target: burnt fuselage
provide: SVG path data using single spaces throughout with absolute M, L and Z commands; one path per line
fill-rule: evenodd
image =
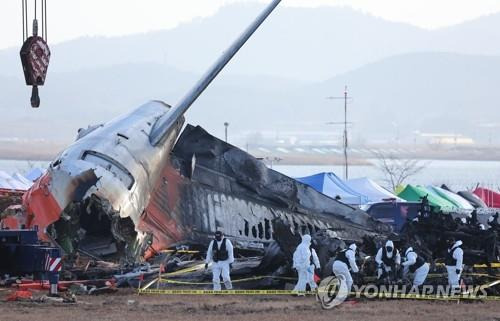
M 196 244 L 205 244 L 217 229 L 223 229 L 226 235 L 232 238 L 238 247 L 247 248 L 261 248 L 274 239 L 272 224 L 273 219 L 281 219 L 290 224 L 295 234 L 312 234 L 318 230 L 329 229 L 340 239 L 359 241 L 365 236 L 373 236 L 391 232 L 390 228 L 384 224 L 374 220 L 364 212 L 341 203 L 318 192 L 312 188 L 282 174 L 267 168 L 264 163 L 245 152 L 212 136 L 200 127 L 188 125 L 184 130 L 174 148 L 169 162 L 162 172 L 162 177 L 143 216 L 143 224 L 158 227 L 153 233 L 153 246 L 156 250 L 177 245 Z M 167 221 L 163 224 L 157 224 L 166 217 Z
M 330 229 L 341 239 L 360 241 L 363 237 L 389 232 L 389 227 L 374 220 L 365 213 L 328 197 L 301 183 L 266 167 L 264 163 L 245 152 L 212 136 L 200 127 L 187 126 L 173 146 L 180 124 L 163 144 L 152 147 L 147 141 L 147 130 L 167 106 L 156 101 L 142 106 L 128 116 L 94 128 L 81 136 L 50 165 L 48 172 L 25 195 L 24 204 L 29 214 L 29 226 L 37 225 L 42 237 L 55 240 L 68 252 L 75 251 L 79 245 L 100 241 L 114 246 L 93 254 L 113 254 L 121 248 L 127 250 L 130 257 L 148 256 L 155 252 L 178 246 L 204 245 L 217 229 L 223 229 L 228 236 L 234 239 L 237 247 L 251 249 L 262 248 L 274 238 L 271 221 L 281 219 L 289 223 L 295 234 L 313 233 L 321 229 Z

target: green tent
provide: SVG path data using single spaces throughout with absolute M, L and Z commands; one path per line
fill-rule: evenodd
M 408 184 L 398 195 L 398 197 L 402 198 L 408 201 L 421 201 L 422 198 L 427 195 L 428 200 L 430 205 L 438 209 L 447 210 L 455 209 L 457 207 L 453 203 L 429 191 L 423 186 L 416 186 Z

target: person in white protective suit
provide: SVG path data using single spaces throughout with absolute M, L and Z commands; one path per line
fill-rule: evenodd
M 448 282 L 450 286 L 455 287 L 459 287 L 460 283 L 460 279 L 463 268 L 463 251 L 461 247 L 463 241 L 459 240 L 455 242 L 454 239 L 449 239 L 448 242 L 450 247 L 448 248 L 445 259 L 445 263 L 447 271 L 448 277 Z
M 313 290 L 317 289 L 317 285 L 314 279 L 315 271 L 320 269 L 321 268 L 318 256 L 314 248 L 310 247 L 311 254 L 310 261 L 310 265 L 307 271 L 308 273 L 308 279 L 307 283 L 310 287 L 312 291 Z
M 412 247 L 408 247 L 405 253 L 405 260 L 402 264 L 403 268 L 403 277 L 407 277 L 409 273 L 413 273 L 414 277 L 413 278 L 413 285 L 418 286 L 422 285 L 425 281 L 428 274 L 430 268 L 429 263 L 425 262 L 425 260 L 414 251 Z
M 357 249 L 356 244 L 352 243 L 347 249 L 340 251 L 336 257 L 335 261 L 333 263 L 332 270 L 339 280 L 341 275 L 345 277 L 347 288 L 348 293 L 350 292 L 353 284 L 353 280 L 350 271 L 354 273 L 358 273 L 359 269 L 357 265 L 355 260 L 356 250 Z
M 313 279 L 313 275 L 311 278 L 311 273 L 314 274 L 314 268 L 311 262 L 311 257 L 312 255 L 310 247 L 311 245 L 311 236 L 307 234 L 302 236 L 302 241 L 297 247 L 293 255 L 293 268 L 297 270 L 298 280 L 296 286 L 294 287 L 294 291 L 306 291 L 306 286 L 308 282 L 312 289 L 316 287 Z M 312 283 L 309 282 L 312 280 Z
M 230 277 L 230 270 L 234 261 L 233 245 L 229 239 L 225 238 L 221 231 L 217 231 L 215 234 L 215 239 L 210 242 L 207 252 L 205 264 L 205 269 L 207 269 L 209 264 L 212 263 L 211 267 L 212 269 L 213 279 L 212 277 L 214 291 L 221 291 L 220 277 L 221 275 L 226 289 L 228 290 L 232 289 L 232 285 Z
M 377 274 L 377 278 L 380 279 L 388 276 L 395 280 L 396 276 L 396 273 L 401 263 L 401 257 L 399 251 L 394 246 L 393 241 L 388 240 L 383 247 L 380 248 L 376 254 L 375 261 L 378 267 Z

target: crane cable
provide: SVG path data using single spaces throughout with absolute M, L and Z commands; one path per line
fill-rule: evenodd
M 47 4 L 46 0 L 41 0 L 43 1 L 44 13 L 43 21 L 44 29 L 44 38 L 46 42 L 48 42 L 47 29 Z
M 22 19 L 23 35 L 23 44 L 25 40 L 25 31 L 24 16 L 25 18 L 24 13 L 24 0 L 20 1 L 22 2 Z
M 22 0 L 22 28 L 23 36 L 22 35 L 23 44 L 29 37 L 28 14 L 28 0 Z M 47 34 L 47 0 L 40 0 L 41 11 L 40 15 L 41 15 L 40 19 L 41 23 L 41 37 L 47 42 L 48 37 Z M 37 4 L 38 0 L 34 0 L 34 8 L 33 31 L 33 36 L 38 30 L 38 6 Z

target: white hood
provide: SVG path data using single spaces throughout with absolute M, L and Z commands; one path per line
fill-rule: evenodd
M 395 251 L 394 245 L 392 241 L 390 240 L 388 240 L 385 245 L 387 257 L 390 258 L 392 258 L 393 254 Z M 388 247 L 392 248 L 392 250 L 390 253 L 387 249 Z
M 457 247 L 461 246 L 463 244 L 461 240 L 457 240 L 459 241 L 456 241 L 452 247 L 449 251 L 450 251 L 456 248 Z
M 300 243 L 304 244 L 309 245 L 311 244 L 311 236 L 307 234 L 306 234 L 302 236 L 302 242 Z

